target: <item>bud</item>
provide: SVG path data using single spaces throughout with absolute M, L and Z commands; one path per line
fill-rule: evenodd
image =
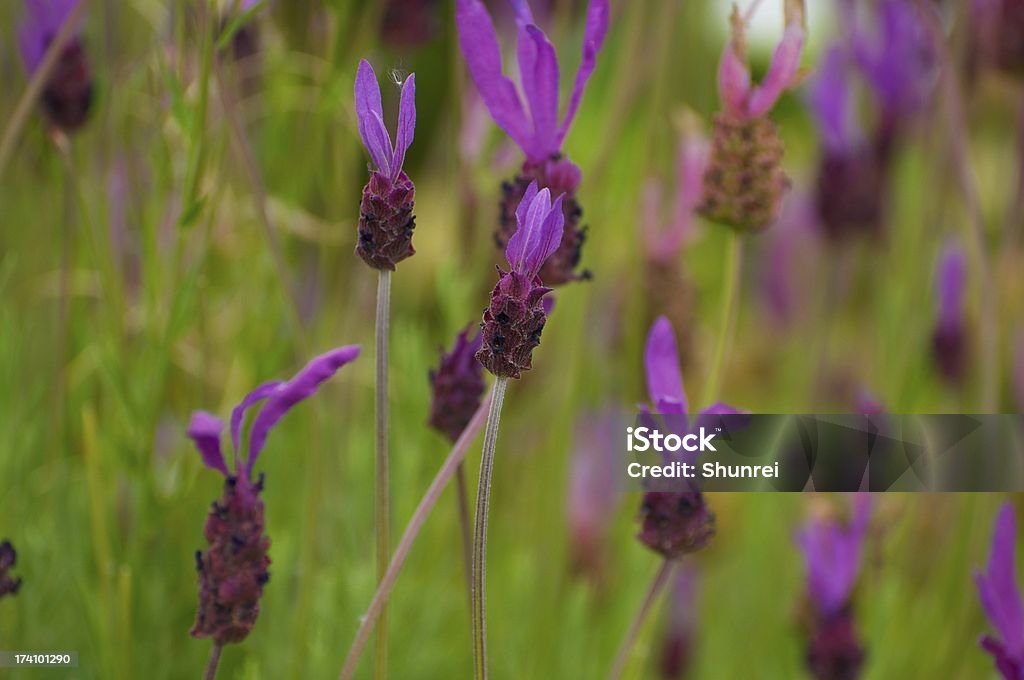
M 840 241 L 859 234 L 876 237 L 881 235 L 887 179 L 887 161 L 868 145 L 840 153 L 826 152 L 821 159 L 818 170 L 816 200 L 818 212 L 825 236 L 834 241 Z
M 695 490 L 684 492 L 665 492 L 649 491 L 645 493 L 641 508 L 641 529 L 638 537 L 641 542 L 667 559 L 674 559 L 703 548 L 715 533 L 715 516 L 708 508 L 700 491 Z
M 393 182 L 381 172 L 372 171 L 368 182 L 363 189 L 358 230 L 357 254 L 372 268 L 394 271 L 396 264 L 416 253 L 411 242 L 415 225 L 415 217 L 413 213 L 415 190 L 414 185 L 403 171 Z
M 865 658 L 865 653 L 859 640 L 851 607 L 847 608 L 835 615 L 814 622 L 806 660 L 811 675 L 817 680 L 853 680 L 859 677 Z
M 458 439 L 480 405 L 486 388 L 480 363 L 475 360 L 475 354 L 482 346 L 482 337 L 479 332 L 470 341 L 468 328 L 460 332 L 450 353 L 443 354 L 438 368 L 429 372 L 429 380 L 433 391 L 428 425 L 446 435 L 453 443 Z
M 0 543 L 0 599 L 7 595 L 12 595 L 18 592 L 22 583 L 21 578 L 15 578 L 8 573 L 15 565 L 17 560 L 17 555 L 13 546 L 7 539 Z

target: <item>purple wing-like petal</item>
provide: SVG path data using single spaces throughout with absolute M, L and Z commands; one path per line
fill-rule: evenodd
M 825 146 L 831 151 L 840 152 L 847 150 L 853 143 L 852 112 L 850 104 L 850 68 L 844 49 L 834 45 L 826 54 L 817 70 L 817 74 L 808 90 L 808 98 L 809 108 L 814 118 Z
M 392 161 L 391 176 L 394 180 L 402 169 L 407 150 L 413 141 L 416 121 L 415 88 L 415 74 L 410 74 L 402 86 L 399 110 L 398 125 L 395 142 L 394 155 Z
M 246 464 L 247 472 L 250 476 L 256 460 L 263 448 L 270 429 L 295 405 L 314 394 L 321 384 L 330 378 L 344 365 L 351 362 L 358 356 L 360 349 L 358 345 L 349 345 L 330 351 L 311 360 L 294 378 L 278 387 L 267 399 L 266 403 L 254 420 L 250 438 L 248 459 Z
M 533 125 L 533 142 L 536 148 L 547 153 L 553 153 L 559 150 L 555 140 L 558 123 L 558 102 L 559 78 L 557 57 L 554 49 L 542 31 L 533 25 L 520 26 L 517 47 L 517 53 L 523 90 L 530 108 Z
M 963 300 L 966 281 L 966 257 L 961 247 L 955 241 L 946 245 L 940 258 L 936 276 L 936 288 L 937 302 L 940 319 L 948 321 L 958 321 L 962 312 Z
M 758 117 L 767 113 L 774 105 L 783 91 L 792 85 L 798 71 L 805 37 L 802 27 L 798 24 L 792 24 L 787 29 L 773 56 L 767 73 L 761 83 L 752 90 L 749 97 L 747 112 L 750 117 Z
M 588 8 L 582 51 L 582 57 L 564 118 L 559 128 L 555 141 L 556 148 L 560 147 L 565 138 L 577 112 L 587 83 L 596 65 L 597 56 L 603 45 L 607 32 L 609 17 L 609 7 L 608 0 L 592 0 Z
M 517 230 L 510 239 L 506 249 L 506 258 L 511 268 L 515 271 L 521 272 L 525 271 L 530 254 L 537 237 L 537 231 L 543 220 L 543 216 L 550 210 L 550 192 L 547 188 L 537 191 L 536 182 L 532 182 L 516 210 L 517 222 Z
M 680 368 L 674 331 L 667 317 L 661 316 L 654 323 L 648 335 L 645 347 L 644 361 L 648 391 L 652 403 L 659 413 L 676 414 L 687 414 L 688 405 Z
M 519 204 L 516 209 L 517 228 L 525 222 L 527 213 L 535 198 L 539 191 L 538 183 L 535 179 L 528 186 Z
M 532 11 L 527 1 L 528 0 L 509 0 L 516 15 L 517 22 L 523 25 L 532 24 L 536 24 Z
M 383 121 L 383 113 L 380 89 L 373 69 L 366 60 L 361 60 L 357 72 L 355 83 L 355 103 L 359 131 L 365 146 L 377 168 L 389 176 L 391 175 L 393 152 L 390 139 Z
M 230 422 L 230 427 L 233 446 L 235 451 L 240 454 L 241 450 L 240 438 L 244 419 L 247 410 L 255 404 L 271 395 L 283 382 L 281 381 L 273 381 L 264 384 L 258 387 L 248 394 L 243 399 L 232 411 Z
M 551 255 L 557 250 L 561 243 L 564 229 L 564 216 L 562 205 L 564 195 L 560 195 L 549 210 L 540 227 L 536 239 L 528 256 L 527 267 L 527 275 L 531 277 L 537 274 Z
M 746 111 L 747 100 L 751 89 L 751 80 L 749 68 L 738 53 L 734 41 L 730 41 L 725 48 L 718 68 L 718 88 L 723 110 L 728 113 L 735 115 L 744 115 Z
M 981 602 L 986 614 L 1011 656 L 1019 659 L 1024 652 L 1024 605 L 1017 587 L 1015 558 L 1016 524 L 1012 505 L 1005 504 L 997 516 L 987 572 L 974 574 Z
M 220 442 L 220 436 L 223 429 L 223 422 L 218 418 L 206 412 L 197 411 L 192 414 L 190 423 L 187 429 L 187 434 L 194 442 L 206 466 L 218 471 L 226 476 L 230 475 L 221 451 Z
M 459 42 L 472 80 L 496 123 L 532 158 L 534 151 L 530 127 L 521 102 L 513 82 L 503 74 L 501 51 L 493 24 L 485 6 L 478 0 L 456 0 L 456 20 Z
M 26 72 L 31 74 L 38 68 L 50 43 L 59 31 L 64 22 L 75 8 L 80 0 L 33 0 L 25 2 L 26 14 L 18 30 L 18 45 Z

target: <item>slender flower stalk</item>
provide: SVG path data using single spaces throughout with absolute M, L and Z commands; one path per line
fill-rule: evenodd
M 417 507 L 397 546 L 384 578 L 381 582 L 366 613 L 362 618 L 358 631 L 346 657 L 339 680 L 349 680 L 354 676 L 358 662 L 384 607 L 415 540 L 445 487 L 462 464 L 471 444 L 485 424 L 486 418 L 491 409 L 489 396 L 478 408 L 463 431 Z
M 627 664 L 634 645 L 644 624 L 665 587 L 670 581 L 676 562 L 666 559 L 660 565 L 651 583 L 639 609 L 632 622 L 625 638 L 618 651 L 608 676 L 609 680 L 618 680 L 622 675 Z
M 698 577 L 695 569 L 690 565 L 681 565 L 674 573 L 669 596 L 670 604 L 660 658 L 660 669 L 662 678 L 666 680 L 683 680 L 691 671 L 693 639 L 696 632 L 696 610 L 695 599 Z
M 383 579 L 390 560 L 390 496 L 388 430 L 389 403 L 388 377 L 391 277 L 397 263 L 415 253 L 411 240 L 415 226 L 414 205 L 415 187 L 403 169 L 405 155 L 413 140 L 416 116 L 415 101 L 415 74 L 410 74 L 402 85 L 397 128 L 394 145 L 384 123 L 381 95 L 374 71 L 367 61 L 361 60 L 355 82 L 355 104 L 360 135 L 371 158 L 370 179 L 364 188 L 361 203 L 356 253 L 379 274 L 376 315 L 376 379 L 375 384 L 376 462 L 375 503 L 376 555 L 378 582 Z M 386 673 L 387 645 L 387 625 L 383 621 L 378 634 L 376 650 L 376 678 L 383 678 Z
M 581 61 L 565 112 L 559 122 L 559 68 L 555 48 L 537 25 L 527 0 L 513 2 L 517 23 L 517 59 L 525 104 L 515 84 L 503 71 L 501 49 L 488 10 L 480 0 L 456 0 L 456 15 L 459 43 L 471 77 L 494 120 L 524 152 L 525 160 L 520 173 L 511 181 L 503 182 L 499 226 L 494 235 L 499 250 L 505 248 L 518 227 L 516 212 L 530 184 L 536 182 L 539 187 L 564 196 L 562 204 L 564 227 L 560 246 L 543 267 L 539 276 L 548 285 L 558 285 L 589 277 L 588 272 L 576 272 L 587 230 L 580 225 L 582 209 L 575 197 L 582 177 L 580 169 L 563 154 L 561 147 L 575 117 L 607 32 L 609 9 L 608 0 L 591 0 L 587 12 Z
M 507 272 L 499 269 L 499 280 L 492 292 L 490 302 L 484 313 L 482 327 L 482 345 L 475 355 L 478 361 L 497 378 L 494 385 L 483 447 L 474 525 L 472 569 L 474 668 L 476 680 L 485 680 L 488 675 L 486 636 L 486 559 L 487 527 L 494 459 L 502 406 L 509 379 L 518 379 L 522 372 L 531 369 L 533 349 L 538 345 L 550 310 L 544 298 L 552 290 L 544 286 L 539 274 L 544 264 L 561 245 L 564 227 L 563 196 L 559 197 L 552 203 L 549 189 L 539 189 L 535 180 L 527 187 L 522 201 L 516 210 L 517 229 L 508 242 L 505 254 L 510 268 Z
M 997 669 L 1005 680 L 1024 680 L 1024 606 L 1017 583 L 1016 574 L 1016 522 L 1013 506 L 1008 503 L 1003 505 L 995 521 L 989 561 L 985 571 L 976 571 L 974 578 L 983 610 L 995 630 L 996 636 L 984 635 L 978 640 L 981 648 L 993 657 Z
M 230 436 L 234 452 L 234 472 L 230 470 L 221 451 L 222 420 L 208 413 L 199 411 L 193 414 L 188 430 L 206 466 L 222 474 L 225 479 L 223 496 L 212 504 L 204 532 L 209 548 L 195 552 L 199 586 L 199 608 L 191 634 L 198 638 L 210 638 L 214 641 L 207 677 L 215 675 L 221 647 L 226 644 L 242 642 L 249 634 L 258 617 L 263 589 L 269 580 L 269 538 L 265 535 L 264 505 L 259 496 L 265 486 L 262 473 L 254 480 L 253 469 L 271 430 L 290 409 L 313 394 L 343 366 L 358 357 L 360 347 L 352 345 L 339 348 L 314 358 L 291 380 L 265 383 L 252 391 L 233 409 L 230 420 Z M 247 411 L 264 401 L 251 423 L 244 459 L 242 441 Z

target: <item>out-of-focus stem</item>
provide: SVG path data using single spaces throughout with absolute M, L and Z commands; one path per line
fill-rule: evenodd
M 734 231 L 730 230 L 725 263 L 725 288 L 721 302 L 719 329 L 711 366 L 705 386 L 703 404 L 710 405 L 719 395 L 725 358 L 731 345 L 739 307 L 740 287 L 742 271 L 742 236 Z
M 375 409 L 376 439 L 375 521 L 376 529 L 376 559 L 378 583 L 382 583 L 386 575 L 390 560 L 390 500 L 388 430 L 389 410 L 388 377 L 391 276 L 390 270 L 382 269 L 379 273 L 376 314 L 376 405 Z M 386 611 L 382 605 L 375 649 L 375 674 L 377 679 L 382 680 L 387 674 L 387 632 Z
M 668 581 L 674 566 L 674 561 L 665 559 L 652 581 L 647 593 L 627 633 L 609 673 L 608 680 L 616 680 L 621 677 L 627 663 L 636 640 L 659 595 Z
M 488 676 L 486 640 L 486 550 L 489 501 L 493 471 L 493 465 L 502 406 L 508 382 L 507 377 L 498 377 L 494 384 L 485 432 L 477 496 L 472 559 L 472 623 L 474 646 L 474 673 L 476 680 L 485 680 Z
M 386 572 L 360 625 L 344 663 L 339 680 L 350 680 L 354 675 L 358 661 L 373 629 L 376 624 L 413 544 L 426 520 L 452 476 L 461 466 L 469 447 L 483 426 L 490 407 L 490 397 L 481 404 L 453 447 L 450 453 L 417 507 L 399 542 Z
M 17 140 L 30 112 L 37 101 L 61 54 L 73 35 L 88 4 L 88 0 L 80 0 L 69 14 L 49 45 L 40 64 L 31 77 L 8 122 L 0 139 L 0 175 L 1 177 L 14 150 Z
M 456 473 L 456 499 L 457 503 L 464 565 L 464 574 L 466 583 L 467 601 L 472 614 L 472 574 L 471 562 L 472 550 L 471 525 L 468 504 L 468 495 L 464 464 L 459 464 Z
M 204 680 L 215 680 L 217 673 L 223 647 L 220 643 L 214 642 L 211 650 L 211 654 L 204 674 Z

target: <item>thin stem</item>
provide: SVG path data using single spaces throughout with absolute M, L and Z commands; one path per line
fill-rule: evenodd
M 214 641 L 211 653 L 204 675 L 204 680 L 215 680 L 220 660 L 223 647 L 220 643 Z
M 389 412 L 388 387 L 388 369 L 391 275 L 389 270 L 381 269 L 379 273 L 376 315 L 376 468 L 375 501 L 376 551 L 378 582 L 382 583 L 386 575 L 390 560 L 390 504 L 388 426 Z M 387 632 L 386 611 L 382 606 L 375 650 L 375 677 L 380 680 L 386 676 L 387 654 Z
M 719 330 L 710 371 L 705 386 L 702 404 L 709 405 L 719 396 L 724 362 L 730 346 L 738 313 L 742 267 L 742 236 L 734 231 L 730 231 L 726 254 L 726 280 L 720 312 Z
M 637 638 L 659 595 L 668 581 L 675 564 L 673 560 L 665 559 L 656 574 L 649 587 L 646 595 L 637 613 L 618 652 L 609 674 L 609 680 L 617 680 L 622 674 L 628 661 Z
M 365 615 L 362 619 L 346 658 L 338 680 L 351 680 L 356 670 L 358 661 L 378 620 L 414 542 L 426 520 L 451 478 L 460 467 L 469 448 L 484 424 L 491 402 L 489 397 L 479 407 L 457 441 L 414 512 L 396 548 L 394 555 Z
M 469 513 L 467 485 L 464 464 L 459 464 L 456 473 L 456 498 L 460 528 L 467 597 L 467 601 L 472 617 L 472 550 L 471 525 Z
M 88 0 L 80 0 L 68 15 L 47 49 L 41 62 L 32 75 L 8 122 L 0 139 L 0 174 L 1 176 L 13 153 L 17 140 L 31 110 L 36 103 L 46 83 L 49 79 L 65 47 L 74 35 L 83 14 L 88 4 Z
M 74 206 L 75 198 L 73 171 L 66 162 L 62 167 L 63 171 L 63 218 L 61 222 L 59 287 L 56 365 L 57 370 L 55 395 L 57 422 L 55 433 L 57 446 L 53 448 L 58 455 L 64 450 L 67 419 L 67 358 L 70 330 L 69 318 L 70 312 L 70 276 L 75 214 Z
M 494 384 L 490 407 L 486 427 L 481 462 L 474 528 L 472 563 L 472 624 L 474 644 L 474 673 L 476 680 L 484 680 L 488 677 L 486 639 L 486 547 L 490 493 L 493 474 L 493 465 L 502 406 L 508 383 L 508 377 L 498 377 Z

